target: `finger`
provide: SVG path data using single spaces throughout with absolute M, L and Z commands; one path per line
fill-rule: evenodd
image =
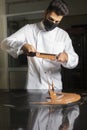
M 66 60 L 64 56 L 62 55 L 61 54 L 58 58 L 58 61 L 61 62 L 65 62 Z
M 33 48 L 35 47 L 29 46 L 30 47 L 26 50 L 29 52 L 35 52 L 37 51 Z

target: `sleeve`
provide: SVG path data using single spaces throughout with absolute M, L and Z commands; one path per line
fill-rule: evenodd
M 75 121 L 78 117 L 80 113 L 80 110 L 78 105 L 74 105 L 74 106 L 69 109 L 71 110 L 68 110 L 68 114 L 69 124 L 69 129 L 67 130 L 73 130 Z
M 68 61 L 66 63 L 62 63 L 62 65 L 63 67 L 71 69 L 76 67 L 78 64 L 78 62 L 79 58 L 74 49 L 72 45 L 72 42 L 68 34 L 67 35 L 65 42 L 65 47 L 64 51 L 68 54 Z
M 21 50 L 22 46 L 26 43 L 26 39 L 25 32 L 27 28 L 27 25 L 23 27 L 15 33 L 10 36 L 6 38 L 2 41 L 0 46 L 2 50 L 6 51 L 8 53 L 13 57 L 16 58 L 21 54 L 24 52 Z

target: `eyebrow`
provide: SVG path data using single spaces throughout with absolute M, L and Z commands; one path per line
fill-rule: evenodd
M 60 22 L 61 21 L 56 21 L 51 17 L 49 15 L 49 19 L 56 22 Z

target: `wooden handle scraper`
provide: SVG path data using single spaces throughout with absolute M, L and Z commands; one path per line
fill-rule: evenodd
M 54 54 L 43 53 L 35 52 L 31 52 L 27 53 L 27 56 L 34 57 L 35 56 L 39 58 L 49 59 L 52 60 L 56 60 L 58 57 L 58 55 Z

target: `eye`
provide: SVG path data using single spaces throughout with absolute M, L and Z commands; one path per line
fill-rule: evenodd
M 48 18 L 50 21 L 54 21 L 54 19 L 50 17 Z
M 50 17 L 48 17 L 48 20 L 52 22 L 55 22 L 57 24 L 61 23 L 59 22 L 61 21 L 56 20 L 58 21 L 56 21 L 52 18 Z

